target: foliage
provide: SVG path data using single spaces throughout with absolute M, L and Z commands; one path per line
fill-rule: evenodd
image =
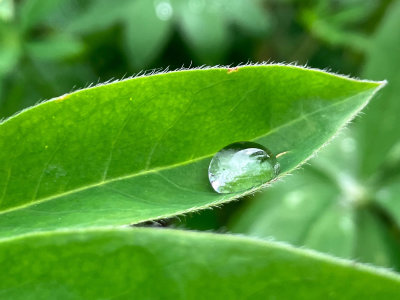
M 399 276 L 372 268 L 305 250 L 297 249 L 287 245 L 231 236 L 164 229 L 101 229 L 85 231 L 71 231 L 49 234 L 37 234 L 2 242 L 0 261 L 4 269 L 0 275 L 1 298 L 8 299 L 41 299 L 45 298 L 70 299 L 88 299 L 107 298 L 128 299 L 132 298 L 151 299 L 196 299 L 228 297 L 230 299 L 239 299 L 248 298 L 263 299 L 267 296 L 283 299 L 295 297 L 299 298 L 318 299 L 322 297 L 349 299 L 358 297 L 375 298 L 383 295 L 388 298 L 395 298 L 399 292 Z M 349 277 L 353 280 L 349 289 Z
M 232 227 L 234 231 L 251 233 L 258 236 L 273 236 L 280 240 L 285 240 L 297 245 L 303 245 L 343 257 L 353 258 L 400 270 L 399 208 L 396 193 L 400 185 L 398 169 L 400 158 L 398 148 L 399 134 L 396 128 L 400 109 L 397 92 L 400 84 L 395 62 L 399 61 L 400 56 L 397 48 L 400 43 L 400 34 L 392 35 L 400 25 L 400 3 L 396 2 L 374 36 L 364 73 L 368 76 L 376 78 L 386 76 L 390 83 L 388 87 L 377 100 L 372 102 L 366 113 L 348 133 L 339 139 L 318 157 L 302 173 L 286 182 L 275 185 L 247 208 L 243 214 Z M 305 213 L 300 216 L 294 216 L 299 209 Z M 295 223 L 296 230 L 291 229 Z M 274 200 L 265 201 L 270 198 Z
M 224 146 L 239 140 L 252 140 L 268 146 L 274 153 L 289 152 L 279 159 L 282 176 L 304 162 L 342 126 L 362 108 L 383 83 L 357 81 L 298 67 L 268 65 L 243 67 L 235 69 L 212 69 L 175 72 L 131 79 L 79 91 L 59 97 L 18 114 L 0 125 L 1 169 L 0 236 L 12 236 L 36 230 L 44 231 L 85 226 L 131 224 L 182 213 L 237 198 L 240 194 L 223 195 L 212 192 L 206 175 L 211 156 Z M 300 127 L 308 130 L 296 130 Z
M 322 0 L 297 1 L 291 0 L 162 0 L 158 1 L 120 0 L 113 5 L 107 0 L 34 0 L 24 1 L 0 0 L 0 117 L 6 118 L 0 125 L 0 262 L 4 271 L 0 273 L 0 298 L 125 298 L 140 295 L 144 298 L 266 298 L 353 298 L 357 296 L 393 298 L 399 293 L 400 249 L 400 146 L 397 122 L 399 114 L 400 12 L 400 1 Z M 282 170 L 277 182 L 254 195 L 261 187 L 242 193 L 224 195 L 213 192 L 207 181 L 207 168 L 211 156 L 223 146 L 241 140 L 254 140 L 281 154 L 278 159 Z M 295 61 L 315 67 L 375 80 L 380 82 L 355 80 L 312 69 L 274 64 L 236 68 L 206 68 L 139 77 L 77 91 L 71 91 L 112 77 L 121 78 L 144 69 L 223 64 L 236 64 L 251 61 Z M 385 78 L 389 83 L 343 133 L 338 131 L 357 114 L 381 86 Z M 227 231 L 252 237 L 193 232 L 186 229 Z M 287 177 L 322 146 L 328 145 L 308 164 Z M 14 113 L 39 101 L 54 98 L 11 117 Z M 135 227 L 169 226 L 184 229 L 126 228 L 129 224 Z M 289 242 L 293 247 L 271 240 Z M 375 266 L 382 266 L 396 271 L 383 270 Z M 185 214 L 182 219 L 168 218 Z M 371 267 L 356 262 L 370 262 Z

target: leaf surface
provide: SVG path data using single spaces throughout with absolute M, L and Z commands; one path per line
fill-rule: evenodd
M 49 298 L 66 299 L 74 298 L 85 299 L 125 299 L 129 298 L 152 299 L 213 299 L 223 297 L 229 299 L 294 299 L 337 299 L 372 298 L 383 297 L 387 299 L 396 298 L 400 292 L 400 279 L 398 275 L 382 269 L 376 269 L 354 262 L 342 260 L 278 243 L 274 243 L 233 236 L 162 229 L 136 228 L 133 229 L 78 231 L 28 235 L 0 243 L 0 262 L 2 269 L 0 276 L 0 299 L 45 299 Z
M 14 18 L 14 11 L 15 9 L 13 0 L 2 0 L 4 1 L 0 1 L 0 21 L 7 21 Z
M 268 189 L 251 201 L 231 219 L 231 230 L 236 233 L 248 234 L 262 238 L 271 238 L 298 246 L 302 246 L 338 256 L 353 259 L 399 270 L 400 266 L 397 254 L 400 250 L 399 231 L 395 224 L 391 224 L 391 219 L 398 217 L 398 205 L 395 186 L 399 186 L 396 180 L 377 191 L 357 178 L 359 167 L 358 145 L 348 130 L 346 135 L 340 137 L 320 152 L 318 156 L 311 160 L 311 164 L 299 172 Z
M 160 2 L 154 10 L 153 5 L 149 5 L 149 1 L 145 0 L 138 0 L 133 4 L 128 18 L 125 22 L 125 38 L 128 57 L 130 57 L 131 61 L 135 67 L 140 69 L 150 64 L 163 49 L 168 40 L 172 28 L 171 19 L 173 15 L 173 10 L 171 5 L 167 2 Z
M 379 215 L 374 214 L 374 211 L 370 209 L 361 209 L 357 211 L 357 243 L 355 249 L 355 257 L 365 262 L 370 262 L 376 265 L 386 266 L 394 268 L 398 271 L 400 268 L 400 259 L 399 255 L 400 247 L 400 240 L 398 234 L 398 228 L 396 233 L 394 228 L 390 228 Z
M 27 110 L 0 124 L 0 238 L 33 230 L 51 230 L 55 228 L 128 224 L 170 216 L 229 201 L 246 193 L 218 194 L 213 191 L 208 181 L 207 169 L 211 157 L 224 146 L 237 141 L 255 141 L 269 148 L 275 154 L 288 152 L 279 158 L 282 176 L 306 160 L 341 127 L 358 113 L 382 84 L 375 82 L 359 81 L 299 67 L 276 65 L 248 66 L 235 69 L 220 68 L 174 72 L 132 79 L 75 92 L 52 100 Z
M 400 186 L 399 184 L 400 180 L 400 176 L 399 176 L 388 182 L 377 191 L 376 195 L 376 199 L 379 204 L 380 205 L 389 212 L 399 228 L 400 228 Z

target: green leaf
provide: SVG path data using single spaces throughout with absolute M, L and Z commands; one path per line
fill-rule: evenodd
M 232 194 L 216 194 L 208 182 L 207 169 L 212 155 L 228 144 L 241 140 L 257 142 L 266 146 L 275 154 L 288 152 L 278 159 L 281 166 L 281 175 L 286 174 L 305 161 L 339 129 L 359 112 L 383 83 L 360 81 L 293 66 L 267 65 L 263 66 L 248 66 L 235 69 L 220 68 L 174 72 L 132 79 L 75 92 L 38 105 L 15 116 L 0 125 L 0 236 L 10 236 L 36 230 L 51 230 L 55 228 L 127 224 L 171 216 L 226 202 L 251 192 Z
M 35 59 L 44 60 L 55 61 L 60 60 L 78 55 L 83 51 L 84 47 L 83 43 L 72 36 L 68 35 L 60 34 L 56 34 L 47 37 L 42 40 L 35 40 L 30 42 L 26 42 L 25 46 L 28 53 L 30 55 Z
M 400 229 L 400 184 L 399 186 L 400 177 L 397 177 L 390 181 L 389 181 L 378 190 L 376 194 L 376 199 L 379 204 L 391 214 Z
M 135 68 L 142 68 L 152 62 L 162 50 L 170 36 L 174 25 L 178 26 L 184 37 L 184 41 L 188 43 L 195 55 L 204 63 L 210 63 L 221 60 L 222 56 L 230 45 L 231 33 L 229 26 L 234 24 L 242 30 L 246 30 L 252 34 L 264 35 L 270 27 L 266 12 L 262 8 L 259 0 L 252 1 L 236 0 L 232 1 L 222 0 L 191 1 L 183 0 L 150 1 L 144 0 L 119 0 L 118 5 L 110 6 L 108 0 L 98 0 L 91 3 L 86 10 L 68 22 L 67 31 L 80 35 L 103 30 L 114 25 L 122 25 L 124 32 L 124 42 L 127 47 L 126 52 Z
M 255 33 L 260 35 L 265 35 L 271 27 L 270 22 L 270 17 L 265 9 L 262 7 L 263 5 L 262 1 L 256 0 L 251 1 L 247 0 L 237 0 L 235 1 L 225 0 L 223 5 L 225 16 L 226 18 L 236 24 L 240 27 L 246 30 L 250 33 Z
M 351 258 L 378 265 L 400 269 L 400 265 L 395 255 L 400 251 L 400 242 L 395 240 L 398 230 L 391 224 L 384 223 L 381 219 L 390 217 L 392 213 L 396 214 L 396 192 L 392 186 L 398 185 L 396 181 L 376 193 L 369 183 L 357 180 L 357 171 L 360 167 L 356 140 L 348 133 L 337 139 L 319 154 L 304 170 L 266 190 L 231 220 L 231 228 L 233 232 L 248 234 L 264 238 L 271 238 L 290 243 L 297 246 L 303 246 L 342 257 Z M 379 209 L 376 200 L 380 198 L 380 205 L 387 210 Z
M 215 10 L 207 9 L 193 9 L 189 2 L 182 5 L 182 9 L 179 21 L 180 21 L 180 30 L 196 55 L 208 63 L 213 61 L 217 61 L 221 59 L 222 55 L 228 47 L 230 42 L 230 34 L 228 28 L 228 23 L 226 19 L 222 17 L 220 11 L 216 9 Z
M 132 11 L 131 7 L 135 4 L 136 1 L 124 0 L 120 0 L 117 5 L 110 5 L 110 2 L 107 0 L 98 0 L 90 3 L 86 10 L 71 19 L 66 27 L 66 31 L 75 34 L 84 34 L 91 33 L 97 31 L 103 30 L 113 25 L 118 22 L 122 22 L 124 18 L 128 17 Z
M 14 1 L 12 0 L 0 0 L 0 21 L 8 21 L 14 18 Z
M 353 210 L 343 206 L 336 202 L 331 204 L 316 220 L 315 223 L 310 226 L 309 230 L 304 240 L 304 246 L 308 248 L 346 258 L 353 258 L 353 250 L 355 242 L 356 228 L 354 221 Z
M 389 227 L 383 221 L 379 215 L 373 213 L 374 211 L 366 209 L 359 209 L 357 216 L 358 229 L 357 232 L 357 241 L 355 249 L 355 256 L 362 261 L 365 261 L 373 263 L 377 265 L 385 266 L 394 268 L 398 271 L 400 268 L 400 258 L 399 254 L 400 248 L 400 241 L 398 235 L 396 236 L 392 233 Z
M 384 162 L 388 154 L 395 145 L 400 139 L 400 132 L 398 129 L 398 117 L 400 114 L 400 103 L 399 99 L 400 91 L 400 75 L 399 71 L 400 65 L 400 30 L 400 1 L 394 1 L 391 6 L 387 8 L 387 13 L 382 24 L 378 29 L 373 39 L 372 46 L 369 51 L 367 58 L 367 64 L 364 71 L 364 75 L 373 78 L 388 79 L 389 85 L 376 101 L 372 102 L 364 117 L 360 120 L 359 127 L 362 145 L 362 168 L 365 176 L 369 176 L 375 172 Z
M 137 0 L 132 7 L 132 11 L 126 23 L 125 34 L 125 38 L 129 56 L 134 66 L 139 69 L 149 65 L 162 50 L 168 39 L 172 28 L 172 24 L 171 19 L 173 15 L 173 9 L 169 2 L 163 1 L 156 2 L 156 6 L 150 5 L 148 0 Z
M 278 243 L 272 243 L 240 237 L 162 229 L 137 229 L 102 230 L 62 232 L 47 234 L 35 234 L 3 241 L 0 245 L 0 262 L 2 269 L 0 276 L 0 297 L 6 299 L 46 299 L 50 298 L 65 299 L 75 298 L 84 299 L 124 299 L 128 298 L 149 299 L 215 299 L 223 297 L 229 299 L 320 299 L 326 297 L 334 299 L 377 298 L 394 299 L 400 294 L 400 276 L 382 269 L 377 269 L 350 261 L 342 260 Z
M 161 52 L 169 37 L 172 28 L 173 6 L 167 1 L 156 1 L 138 0 L 134 1 L 126 0 L 119 1 L 118 5 L 110 5 L 109 1 L 100 0 L 102 1 L 94 1 L 85 12 L 79 15 L 69 22 L 66 30 L 74 34 L 85 34 L 105 29 L 113 25 L 118 24 L 123 25 L 124 29 L 124 40 L 126 47 L 125 51 L 133 66 L 140 69 L 152 62 L 157 55 Z
M 337 191 L 324 177 L 319 174 L 305 171 L 300 171 L 276 184 L 270 188 L 265 190 L 262 194 L 256 195 L 254 199 L 249 199 L 246 208 L 234 218 L 230 228 L 234 232 L 264 238 L 271 238 L 290 243 L 294 245 L 303 246 L 310 230 L 325 211 L 333 205 Z
M 19 25 L 22 31 L 26 31 L 45 20 L 49 14 L 64 2 L 64 0 L 31 0 L 27 1 L 23 1 L 18 7 Z
M 20 58 L 21 54 L 21 44 L 19 35 L 17 31 L 13 26 L 8 24 L 4 24 L 0 22 L 0 43 L 1 47 L 0 48 L 0 78 L 4 76 L 13 71 L 17 64 Z
M 306 169 L 283 181 L 278 183 L 258 196 L 244 208 L 245 209 L 232 219 L 230 228 L 233 232 L 245 234 L 262 238 L 269 238 L 290 243 L 297 246 L 302 246 L 349 259 L 354 257 L 353 249 L 355 241 L 356 229 L 354 222 L 353 209 L 350 205 L 345 203 L 340 195 L 340 190 L 323 174 L 316 171 L 310 167 Z
M 370 15 L 377 10 L 379 2 L 372 0 L 356 0 L 354 1 L 337 1 L 334 6 L 331 1 L 317 1 L 314 7 L 307 6 L 301 12 L 300 19 L 308 29 L 312 35 L 325 42 L 333 46 L 341 46 L 346 48 L 350 48 L 363 53 L 370 47 L 370 41 L 362 30 L 355 30 L 355 25 L 360 24 L 364 31 L 366 19 L 367 21 Z

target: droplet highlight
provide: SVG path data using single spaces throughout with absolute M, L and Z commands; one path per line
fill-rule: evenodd
M 279 173 L 280 166 L 272 152 L 263 146 L 253 142 L 239 142 L 228 145 L 215 154 L 210 163 L 208 171 L 209 180 L 214 190 L 219 193 L 232 193 L 245 191 L 263 184 L 275 178 Z

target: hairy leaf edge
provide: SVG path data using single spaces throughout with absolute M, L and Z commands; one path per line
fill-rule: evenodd
M 163 76 L 172 73 L 185 72 L 189 72 L 201 70 L 213 70 L 211 69 L 227 70 L 246 67 L 258 67 L 256 66 L 275 67 L 279 66 L 296 69 L 301 69 L 336 77 L 356 82 L 371 83 L 379 85 L 379 84 L 387 85 L 387 80 L 378 81 L 361 79 L 356 77 L 332 72 L 328 69 L 319 69 L 310 67 L 306 65 L 298 65 L 295 63 L 278 63 L 262 62 L 260 63 L 254 63 L 240 64 L 236 66 L 228 65 L 222 65 L 208 66 L 204 65 L 197 67 L 183 67 L 171 71 L 168 67 L 164 69 L 154 69 L 147 71 L 141 71 L 138 73 L 120 80 L 112 78 L 104 82 L 93 85 L 92 83 L 86 87 L 79 89 L 79 88 L 68 93 L 50 99 L 39 101 L 34 105 L 26 108 L 6 118 L 0 119 L 0 126 L 3 124 L 28 111 L 34 109 L 39 105 L 43 105 L 49 102 L 67 98 L 71 94 L 76 94 L 91 89 L 95 89 L 107 85 L 114 85 L 123 82 L 137 79 L 147 77 Z
M 220 199 L 205 205 L 195 206 L 189 209 L 181 210 L 171 214 L 163 214 L 152 218 L 144 219 L 134 223 L 129 223 L 132 225 L 144 222 L 149 221 L 173 217 L 209 208 L 233 201 L 238 200 L 242 197 L 253 194 L 269 186 L 273 183 L 281 179 L 286 175 L 298 169 L 310 159 L 316 155 L 316 153 L 330 143 L 347 124 L 351 122 L 369 102 L 373 98 L 375 94 L 387 84 L 386 80 L 381 81 L 361 80 L 317 69 L 295 65 L 277 64 L 261 63 L 259 64 L 252 64 L 240 65 L 237 67 L 269 66 L 273 67 L 278 66 L 309 70 L 314 72 L 341 78 L 359 83 L 361 82 L 374 84 L 373 91 L 363 104 L 334 135 L 318 148 L 314 150 L 312 154 L 299 163 L 296 167 L 283 173 L 280 173 L 278 177 L 267 183 L 231 197 Z M 67 195 L 115 181 L 138 176 L 145 174 L 153 173 L 192 163 L 209 158 L 214 154 L 209 154 L 195 159 L 157 168 L 111 179 L 72 190 L 58 195 L 47 197 L 37 201 L 11 208 L 0 212 L 0 215 L 6 214 L 10 212 L 19 210 L 51 200 L 55 198 Z M 109 85 L 116 84 L 128 80 L 132 80 L 149 76 L 161 76 L 176 72 L 190 72 L 198 70 L 208 70 L 213 69 L 230 70 L 230 66 L 221 67 L 220 65 L 213 67 L 203 67 L 187 69 L 180 69 L 168 72 L 160 72 L 148 75 L 148 74 L 139 75 L 135 77 L 109 83 Z M 46 105 L 46 103 L 59 100 L 71 94 L 66 94 L 38 104 L 22 111 L 0 123 L 0 126 L 21 114 L 34 109 L 39 105 Z M 94 87 L 90 87 L 73 92 L 73 94 L 82 92 L 88 89 L 96 89 L 108 83 L 103 83 Z M 268 135 L 281 127 L 277 127 L 266 134 L 254 138 L 254 140 Z M 333 106 L 341 103 L 341 101 L 328 106 Z

